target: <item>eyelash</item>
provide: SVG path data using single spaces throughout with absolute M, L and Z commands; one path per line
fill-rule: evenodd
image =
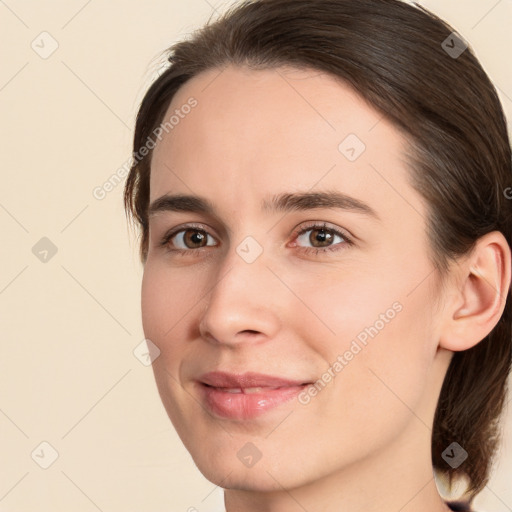
M 330 227 L 325 223 L 312 223 L 302 227 L 293 233 L 294 240 L 305 233 L 313 229 L 324 230 L 341 237 L 345 241 L 334 245 L 322 248 L 308 247 L 300 247 L 301 251 L 307 254 L 314 254 L 338 251 L 344 248 L 339 245 L 346 245 L 350 246 L 354 245 L 353 241 L 345 233 L 340 230 Z M 191 224 L 172 231 L 165 234 L 159 245 L 166 248 L 170 252 L 179 255 L 193 254 L 199 257 L 204 250 L 212 246 L 208 246 L 195 249 L 175 249 L 168 247 L 170 240 L 178 234 L 185 231 L 192 230 L 198 231 L 204 234 L 208 235 L 207 231 L 198 225 Z

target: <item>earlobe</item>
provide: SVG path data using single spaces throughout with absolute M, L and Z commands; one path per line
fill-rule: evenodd
M 509 245 L 501 232 L 495 231 L 487 234 L 479 239 L 471 256 L 456 270 L 463 276 L 462 281 L 458 280 L 459 288 L 454 295 L 455 299 L 447 307 L 444 313 L 445 317 L 439 344 L 442 348 L 454 351 L 461 351 L 466 350 L 474 346 L 484 339 L 495 327 L 502 315 L 511 284 L 511 253 Z

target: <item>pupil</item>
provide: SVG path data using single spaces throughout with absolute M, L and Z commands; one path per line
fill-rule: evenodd
M 322 229 L 313 230 L 318 234 L 313 238 L 317 239 L 315 241 L 322 243 L 325 242 L 329 242 L 330 239 L 332 235 L 326 232 L 326 231 Z
M 196 244 L 200 244 L 200 242 L 204 239 L 204 235 L 199 232 L 196 231 L 191 235 L 192 243 Z

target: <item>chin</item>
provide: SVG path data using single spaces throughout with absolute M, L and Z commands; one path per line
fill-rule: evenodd
M 218 464 L 207 461 L 195 461 L 196 465 L 204 477 L 215 485 L 225 489 L 241 490 L 257 492 L 269 492 L 282 490 L 282 480 L 285 475 L 279 475 L 279 483 L 268 473 L 263 466 L 250 468 L 243 468 L 235 464 L 228 464 L 224 463 Z
M 241 490 L 259 492 L 269 492 L 280 491 L 284 488 L 291 489 L 307 484 L 315 479 L 313 469 L 310 465 L 308 473 L 306 466 L 308 460 L 301 460 L 301 457 L 291 457 L 277 448 L 265 449 L 267 456 L 263 455 L 255 464 L 248 468 L 239 458 L 237 451 L 240 447 L 234 448 L 225 445 L 221 446 L 215 452 L 215 447 L 205 446 L 200 450 L 196 444 L 195 448 L 186 446 L 196 466 L 204 477 L 214 484 L 225 489 Z M 311 479 L 307 479 L 309 474 L 313 475 Z M 243 459 L 243 452 L 240 457 Z

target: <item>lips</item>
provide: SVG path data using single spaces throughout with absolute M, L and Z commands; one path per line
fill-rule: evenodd
M 270 390 L 278 389 L 280 388 L 260 387 L 252 387 L 248 388 L 216 388 L 222 390 L 228 393 L 239 393 L 248 394 L 259 393 Z
M 243 420 L 252 419 L 292 399 L 310 383 L 302 380 L 289 379 L 251 372 L 239 374 L 216 371 L 204 374 L 198 379 L 198 383 L 203 403 L 214 415 L 224 418 Z
M 290 387 L 308 383 L 301 380 L 297 380 L 285 379 L 280 377 L 250 372 L 239 374 L 216 371 L 203 374 L 198 380 L 203 383 L 218 388 L 228 388 L 235 389 L 254 388 L 258 387 L 265 388 L 269 388 Z

